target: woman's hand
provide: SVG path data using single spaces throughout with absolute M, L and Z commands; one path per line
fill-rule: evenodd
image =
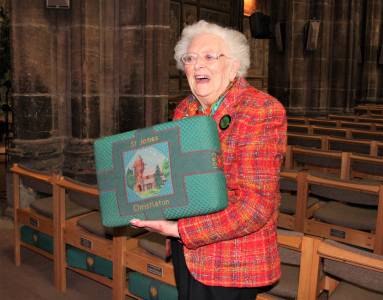
M 165 236 L 176 237 L 174 238 L 179 238 L 178 225 L 176 221 L 160 220 L 146 220 L 132 219 L 130 222 L 131 225 L 138 227 L 142 227 L 148 230 L 153 232 L 157 232 Z

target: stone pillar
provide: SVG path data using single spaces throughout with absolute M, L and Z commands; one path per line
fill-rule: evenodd
M 85 1 L 73 1 L 71 31 L 71 47 L 70 51 L 71 63 L 71 137 L 65 149 L 64 173 L 69 176 L 89 182 L 95 182 L 95 169 L 93 153 L 93 141 L 99 137 L 153 125 L 167 120 L 168 76 L 168 61 L 162 57 L 168 57 L 169 45 L 169 0 L 125 0 L 103 1 L 83 0 Z
M 359 77 L 361 73 L 361 59 L 360 54 L 361 40 L 360 33 L 362 21 L 361 19 L 363 11 L 360 0 L 343 0 L 339 1 L 333 1 L 333 19 L 331 31 L 329 35 L 329 43 L 331 47 L 330 58 L 331 56 L 330 90 L 328 108 L 330 112 L 350 112 L 355 102 L 357 88 L 359 83 Z
M 350 111 L 357 95 L 357 87 L 360 80 L 361 67 L 360 60 L 360 35 L 362 23 L 361 10 L 362 12 L 361 0 L 309 0 L 287 0 L 283 1 L 272 1 L 271 10 L 271 15 L 276 22 L 282 22 L 286 23 L 285 44 L 283 51 L 277 51 L 275 43 L 271 43 L 270 52 L 269 91 L 283 102 L 290 113 L 313 115 L 326 114 L 330 112 L 339 112 Z M 306 47 L 306 40 L 305 27 L 311 19 L 320 20 L 320 26 L 317 49 L 308 51 Z
M 382 99 L 383 97 L 382 89 L 383 63 L 379 64 L 379 56 L 383 50 L 382 46 L 383 44 L 381 37 L 382 35 L 382 15 L 383 3 L 379 0 L 367 0 L 366 11 L 366 19 L 364 43 L 364 62 L 363 66 L 362 93 L 362 98 L 372 102 L 376 102 L 378 98 Z
M 85 0 L 83 1 L 72 1 L 70 30 L 71 42 L 68 55 L 70 58 L 70 69 L 69 69 L 71 81 L 70 89 L 71 93 L 69 100 L 70 104 L 69 125 L 71 129 L 71 136 L 64 150 L 65 159 L 63 169 L 63 173 L 68 176 L 81 180 L 95 182 L 94 173 L 93 140 L 100 136 L 100 103 L 103 93 L 103 73 L 104 59 L 102 55 L 103 43 L 103 25 L 102 20 L 103 12 L 102 1 L 97 1 Z
M 117 45 L 119 55 L 118 62 L 119 74 L 118 97 L 118 131 L 126 131 L 167 121 L 168 73 L 169 72 L 168 57 L 170 35 L 169 16 L 170 6 L 168 0 L 148 0 L 144 1 L 136 0 L 134 1 L 120 1 L 118 19 L 120 32 L 118 37 L 119 41 Z
M 65 102 L 67 96 L 66 57 L 62 50 L 67 47 L 67 36 L 65 22 L 59 25 L 58 20 L 62 18 L 66 19 L 69 11 L 61 11 L 59 16 L 56 12 L 45 9 L 45 1 L 11 1 L 12 42 L 12 94 L 14 134 L 13 146 L 8 150 L 10 161 L 26 163 L 35 168 L 48 169 L 60 169 L 62 162 L 62 151 L 64 143 L 63 137 L 66 132 L 65 121 L 62 117 L 67 113 Z

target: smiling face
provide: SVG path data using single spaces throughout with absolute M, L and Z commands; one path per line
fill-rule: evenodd
M 219 96 L 225 91 L 229 84 L 235 77 L 239 68 L 239 61 L 229 56 L 228 50 L 223 39 L 213 34 L 202 34 L 195 37 L 190 44 L 187 51 L 189 53 L 195 53 L 199 55 L 195 64 L 185 64 L 185 73 L 192 92 L 204 108 L 208 108 L 217 101 Z M 207 61 L 202 58 L 206 57 L 206 53 L 213 53 L 220 55 L 218 59 L 207 62 Z

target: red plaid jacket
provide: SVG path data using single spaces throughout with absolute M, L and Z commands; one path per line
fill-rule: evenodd
M 213 117 L 217 123 L 218 129 L 221 118 L 227 114 L 232 118 L 228 128 L 224 130 L 219 129 L 222 154 L 221 164 L 226 177 L 229 199 L 228 207 L 222 211 L 206 215 L 186 218 L 178 220 L 178 228 L 184 247 L 186 263 L 193 277 L 207 285 L 233 287 L 254 287 L 270 285 L 280 278 L 280 261 L 277 246 L 276 226 L 280 199 L 279 186 L 279 175 L 281 163 L 286 149 L 286 119 L 284 107 L 271 96 L 252 87 L 243 79 L 239 79 L 229 91 Z M 182 101 L 175 110 L 174 120 L 200 114 L 197 100 L 190 96 Z

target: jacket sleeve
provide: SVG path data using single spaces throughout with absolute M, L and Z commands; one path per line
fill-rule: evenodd
M 229 163 L 224 161 L 224 169 L 227 181 L 231 183 L 228 187 L 229 203 L 227 208 L 219 212 L 201 216 L 186 218 L 178 220 L 178 227 L 181 239 L 187 248 L 193 249 L 216 242 L 228 240 L 240 237 L 256 231 L 263 227 L 277 212 L 280 198 L 279 191 L 279 176 L 280 168 L 286 148 L 286 119 L 284 107 L 277 100 L 271 100 L 269 104 L 258 107 L 251 107 L 237 115 L 237 122 L 231 134 L 231 145 L 227 146 L 233 148 L 229 151 L 235 158 Z

